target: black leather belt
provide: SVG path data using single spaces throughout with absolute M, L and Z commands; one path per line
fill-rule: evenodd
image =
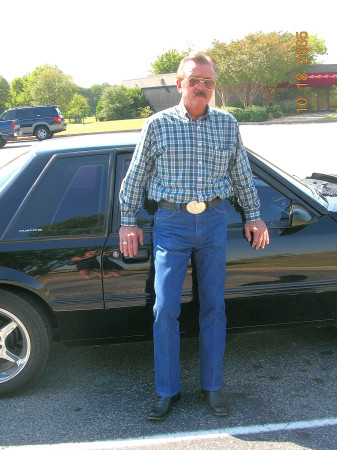
M 222 202 L 222 200 L 219 196 L 211 200 L 202 202 L 193 201 L 186 203 L 178 203 L 170 202 L 166 200 L 162 200 L 159 202 L 159 206 L 165 209 L 187 211 L 193 214 L 198 214 L 202 212 L 207 209 L 211 209 L 211 208 L 216 206 Z

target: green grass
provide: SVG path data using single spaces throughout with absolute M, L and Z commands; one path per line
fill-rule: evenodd
M 139 119 L 117 120 L 112 121 L 96 122 L 95 117 L 88 117 L 84 119 L 84 123 L 69 123 L 67 120 L 67 131 L 63 132 L 62 131 L 62 135 L 66 135 L 86 133 L 93 133 L 106 132 L 117 131 L 130 130 L 141 129 L 146 119 Z

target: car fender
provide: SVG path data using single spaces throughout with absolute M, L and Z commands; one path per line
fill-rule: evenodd
M 0 267 L 0 287 L 5 284 L 6 285 L 12 285 L 20 287 L 28 290 L 37 294 L 45 299 L 46 299 L 47 295 L 46 288 L 35 278 L 27 274 L 21 272 L 15 269 L 3 267 Z
M 40 121 L 36 123 L 34 123 L 33 134 L 35 134 L 35 131 L 37 127 L 42 125 L 48 128 L 50 132 L 50 127 L 48 123 L 48 122 L 41 120 L 43 121 Z

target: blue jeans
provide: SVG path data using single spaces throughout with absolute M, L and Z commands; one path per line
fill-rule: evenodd
M 222 388 L 223 378 L 223 363 L 226 335 L 226 322 L 224 294 L 226 258 L 227 223 L 224 202 L 195 216 L 186 211 L 174 211 L 161 208 L 156 212 L 153 237 L 155 265 L 155 283 L 156 301 L 154 307 L 154 338 L 155 384 L 157 395 L 168 398 L 172 397 L 180 391 L 180 345 L 179 322 L 181 294 L 189 261 L 193 250 L 196 265 L 200 306 L 199 321 L 200 384 L 202 389 L 209 391 L 216 391 Z

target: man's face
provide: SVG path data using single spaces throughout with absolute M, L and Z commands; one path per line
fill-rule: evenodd
M 206 89 L 205 85 L 202 81 L 199 85 L 190 88 L 188 79 L 192 77 L 215 80 L 215 72 L 213 68 L 210 64 L 199 64 L 192 61 L 187 61 L 184 66 L 184 73 L 183 80 L 177 80 L 178 91 L 181 93 L 184 104 L 186 108 L 191 115 L 195 114 L 199 115 L 200 111 L 204 112 L 207 105 L 211 99 L 214 89 Z

